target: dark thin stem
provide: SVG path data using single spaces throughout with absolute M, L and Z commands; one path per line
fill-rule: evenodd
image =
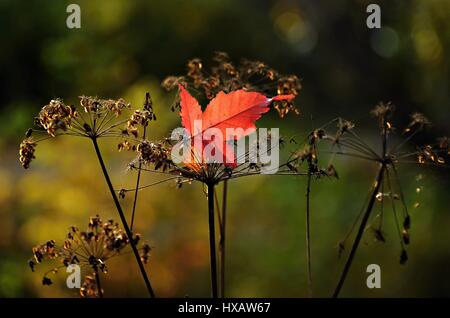
M 216 252 L 215 239 L 215 230 L 214 207 L 214 190 L 215 184 L 208 184 L 208 212 L 209 230 L 210 252 L 211 281 L 211 293 L 213 298 L 218 298 L 217 272 Z
M 99 296 L 99 298 L 103 298 L 103 293 L 100 280 L 99 273 L 97 266 L 94 266 L 94 274 L 96 281 L 97 289 Z
M 221 228 L 221 232 L 220 230 L 221 235 L 219 244 L 220 262 L 220 267 L 221 297 L 224 298 L 225 296 L 225 255 L 226 249 L 225 251 L 226 225 L 226 216 L 228 188 L 228 180 L 223 181 L 223 190 L 222 205 Z
M 133 230 L 135 215 L 135 214 L 137 203 L 138 194 L 140 181 L 141 173 L 142 162 L 139 160 L 138 172 L 137 177 L 135 191 L 133 205 L 131 217 L 131 223 L 130 228 L 131 226 L 131 231 Z M 145 140 L 146 134 L 146 130 L 147 126 L 145 125 L 143 129 L 143 140 Z
M 101 154 L 97 141 L 97 140 L 94 136 L 92 139 L 95 150 L 105 179 L 109 189 L 117 210 L 128 238 L 137 262 L 143 278 L 147 289 L 151 297 L 154 298 L 155 296 L 149 279 L 145 270 L 145 268 L 140 257 L 139 252 L 134 241 L 132 233 L 129 227 L 124 214 L 121 207 L 108 173 Z
M 374 188 L 371 194 L 370 199 L 364 214 L 354 241 L 349 255 L 343 270 L 336 288 L 333 294 L 333 298 L 337 298 L 341 290 L 352 263 L 365 229 L 366 225 L 368 221 L 375 202 L 376 196 L 379 191 L 381 185 L 383 181 L 383 176 L 386 168 L 385 164 L 382 164 L 377 175 Z
M 310 228 L 310 202 L 311 182 L 312 176 L 311 169 L 309 169 L 307 182 L 306 197 L 306 254 L 307 268 L 308 290 L 308 297 L 312 298 L 312 278 L 311 257 L 311 251 Z

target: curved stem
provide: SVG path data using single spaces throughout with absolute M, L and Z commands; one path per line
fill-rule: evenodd
M 208 214 L 209 228 L 210 258 L 211 280 L 211 293 L 213 298 L 217 298 L 218 294 L 217 277 L 217 266 L 216 257 L 215 234 L 215 230 L 214 207 L 214 190 L 215 184 L 208 184 Z
M 353 244 L 349 255 L 339 280 L 332 297 L 337 298 L 341 290 L 352 263 L 363 234 L 375 202 L 376 196 L 378 192 L 383 181 L 383 178 L 386 167 L 385 164 L 382 164 L 377 175 L 374 188 L 371 194 L 370 199 L 360 225 Z
M 93 137 L 92 139 L 96 154 L 98 159 L 105 179 L 109 189 L 119 215 L 133 251 L 135 257 L 139 267 L 140 271 L 145 283 L 147 289 L 151 297 L 154 298 L 155 296 L 149 279 L 145 270 L 145 268 L 140 257 L 139 252 L 134 241 L 132 233 L 129 227 L 112 184 L 101 154 L 97 141 L 96 137 Z

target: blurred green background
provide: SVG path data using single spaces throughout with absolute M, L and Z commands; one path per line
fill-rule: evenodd
M 236 62 L 241 58 L 262 60 L 283 73 L 293 73 L 302 78 L 303 87 L 297 102 L 303 114 L 280 120 L 274 110 L 260 123 L 264 127 L 280 127 L 282 134 L 304 136 L 308 130 L 337 116 L 348 117 L 360 124 L 360 133 L 372 139 L 377 132 L 376 124 L 367 113 L 380 99 L 397 104 L 396 118 L 401 125 L 407 122 L 407 114 L 417 111 L 424 112 L 434 124 L 428 138 L 448 133 L 449 107 L 450 2 L 446 0 L 378 1 L 382 8 L 382 30 L 370 30 L 365 26 L 367 1 L 256 1 L 220 0 L 164 1 L 76 1 L 81 7 L 81 29 L 66 29 L 66 6 L 73 1 L 24 1 L 0 0 L 0 31 L 2 35 L 0 102 L 0 297 L 75 297 L 78 292 L 65 288 L 65 275 L 61 273 L 53 286 L 41 286 L 43 266 L 38 266 L 38 273 L 31 273 L 27 265 L 32 246 L 52 238 L 61 243 L 69 225 L 76 224 L 83 229 L 89 217 L 98 213 L 104 218 L 117 218 L 91 146 L 84 140 L 60 138 L 39 144 L 31 170 L 25 171 L 18 162 L 18 144 L 40 108 L 56 96 L 74 104 L 80 94 L 114 98 L 123 97 L 140 108 L 146 90 L 152 92 L 158 121 L 151 126 L 150 138 L 161 138 L 180 123 L 178 116 L 169 109 L 174 96 L 161 90 L 159 82 L 167 75 L 184 73 L 186 60 L 197 56 L 208 62 L 215 51 L 227 51 Z M 304 230 L 305 179 L 291 177 L 257 176 L 230 182 L 227 264 L 227 295 L 239 297 L 306 297 Z M 400 250 L 392 216 L 387 217 L 386 244 L 376 243 L 370 233 L 366 233 L 342 294 L 351 297 L 385 297 L 450 296 L 450 219 L 448 199 L 449 171 L 406 166 L 399 169 L 412 217 L 411 242 L 408 265 L 398 264 Z M 141 192 L 137 229 L 154 248 L 148 269 L 158 296 L 187 296 L 209 296 L 209 265 L 206 201 L 201 185 L 193 184 L 178 190 L 174 184 L 163 184 Z M 314 296 L 330 297 L 344 260 L 338 259 L 336 245 L 350 227 L 373 180 L 376 167 L 370 163 L 342 158 L 335 163 L 341 180 L 321 180 L 313 184 L 312 241 Z M 129 254 L 109 262 L 109 272 L 104 283 L 105 295 L 110 297 L 146 295 L 134 261 Z M 132 154 L 117 154 L 114 143 L 101 142 L 117 188 L 133 185 L 135 174 L 125 171 Z M 366 265 L 378 263 L 382 270 L 382 289 L 369 290 L 366 286 Z M 125 211 L 131 211 L 131 202 L 129 197 L 124 202 Z M 146 175 L 142 184 L 150 182 L 154 177 Z M 419 201 L 420 207 L 412 208 Z

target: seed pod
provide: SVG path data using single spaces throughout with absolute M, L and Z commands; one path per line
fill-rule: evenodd
M 410 242 L 410 238 L 409 234 L 405 228 L 402 232 L 402 237 L 403 241 L 407 246 Z
M 403 249 L 400 256 L 400 264 L 404 265 L 404 263 L 405 265 L 408 259 L 408 256 L 406 250 Z
M 409 230 L 410 228 L 411 222 L 410 217 L 411 216 L 407 215 L 404 220 L 403 225 L 403 226 L 405 230 Z

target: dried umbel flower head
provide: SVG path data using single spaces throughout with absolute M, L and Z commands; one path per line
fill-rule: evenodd
M 284 75 L 280 74 L 275 70 L 264 63 L 259 61 L 242 60 L 238 65 L 234 64 L 230 59 L 227 53 L 223 52 L 216 52 L 213 58 L 214 63 L 210 69 L 206 70 L 201 60 L 197 58 L 188 61 L 187 66 L 187 72 L 186 76 L 170 76 L 163 80 L 162 85 L 165 89 L 169 90 L 176 89 L 180 84 L 187 88 L 192 88 L 202 92 L 207 99 L 211 100 L 221 91 L 226 93 L 241 89 L 259 92 L 269 96 L 280 95 L 292 95 L 296 96 L 300 93 L 301 86 L 299 78 L 294 75 Z M 282 100 L 278 101 L 273 101 L 273 105 L 282 118 L 289 112 L 300 114 L 293 101 Z M 172 106 L 173 110 L 179 106 L 177 100 L 176 107 Z
M 44 106 L 39 113 L 37 118 L 40 125 L 46 130 L 48 134 L 54 137 L 58 130 L 66 131 L 70 128 L 72 119 L 74 119 L 77 115 L 76 110 L 71 106 L 65 105 L 61 99 L 55 99 L 50 101 L 48 105 Z
M 162 169 L 160 170 L 164 171 L 168 170 L 173 164 L 170 158 L 171 154 L 170 149 L 165 147 L 162 143 L 154 143 L 147 140 L 143 140 L 137 147 L 137 151 L 139 154 L 139 160 L 146 165 L 153 165 L 154 169 L 157 170 Z
M 287 95 L 291 94 L 297 96 L 302 86 L 298 77 L 294 75 L 289 75 L 291 76 L 286 76 L 279 79 L 278 82 L 277 93 L 280 95 Z M 282 118 L 292 110 L 296 115 L 301 114 L 292 101 L 288 101 L 284 100 L 284 101 L 274 101 L 274 107 Z
M 418 156 L 418 163 L 444 164 L 444 160 L 439 146 L 425 145 L 414 151 L 408 152 L 402 151 L 402 147 L 426 126 L 430 125 L 430 121 L 422 114 L 418 113 L 411 114 L 411 121 L 401 135 L 403 139 L 396 144 L 391 145 L 392 141 L 392 136 L 395 132 L 394 126 L 391 122 L 395 107 L 390 103 L 379 103 L 371 112 L 377 119 L 380 126 L 381 151 L 372 148 L 369 143 L 357 135 L 353 128 L 353 124 L 346 121 L 340 120 L 338 124 L 338 131 L 335 138 L 326 138 L 331 141 L 333 146 L 339 147 L 332 153 L 367 160 L 377 163 L 380 168 L 379 176 L 371 189 L 373 198 L 372 204 L 368 204 L 366 212 L 369 216 L 372 209 L 379 211 L 377 217 L 373 218 L 374 225 L 371 225 L 376 240 L 380 242 L 387 241 L 383 231 L 384 223 L 384 215 L 389 206 L 393 213 L 400 244 L 401 252 L 400 262 L 404 264 L 408 259 L 406 246 L 410 243 L 410 231 L 411 219 L 403 190 L 401 186 L 400 177 L 397 169 L 399 164 L 406 163 L 415 163 L 407 158 Z M 343 245 L 352 232 L 354 228 L 353 226 L 342 242 Z M 444 139 L 442 145 L 446 145 Z M 361 223 L 361 227 L 367 226 Z
M 422 113 L 416 113 L 418 112 L 411 114 L 411 120 L 407 127 L 405 128 L 404 132 L 406 133 L 410 132 L 414 130 L 419 130 L 423 128 L 424 126 L 428 126 L 432 124 L 431 123 L 428 119 L 428 118 L 423 115 Z
M 119 151 L 125 149 L 134 151 L 136 148 L 136 139 L 139 135 L 139 128 L 147 126 L 150 121 L 156 119 L 153 111 L 151 98 L 147 92 L 143 109 L 133 111 L 128 118 L 119 118 L 127 110 L 132 106 L 121 98 L 117 100 L 109 99 L 100 99 L 96 97 L 84 96 L 80 96 L 80 103 L 81 111 L 79 111 L 73 106 L 68 106 L 60 99 L 51 100 L 49 104 L 43 107 L 35 121 L 36 129 L 29 129 L 25 138 L 20 145 L 20 162 L 24 168 L 28 168 L 32 159 L 34 159 L 34 154 L 37 143 L 44 140 L 61 135 L 67 135 L 83 137 L 94 139 L 105 137 L 116 137 L 122 140 L 118 146 Z M 45 134 L 48 136 L 37 137 L 34 140 L 31 136 L 32 132 L 36 134 Z
M 90 297 L 95 294 L 97 297 L 101 290 L 93 291 L 91 287 L 99 284 L 99 272 L 107 273 L 107 261 L 113 257 L 120 255 L 124 249 L 130 245 L 130 243 L 126 235 L 116 222 L 109 220 L 104 223 L 98 215 L 90 218 L 86 231 L 81 231 L 75 226 L 71 226 L 64 242 L 62 246 L 58 246 L 54 240 L 50 240 L 43 244 L 37 246 L 32 249 L 33 255 L 33 259 L 29 260 L 29 266 L 33 272 L 36 265 L 41 263 L 46 260 L 56 260 L 61 263 L 44 274 L 43 284 L 47 285 L 51 285 L 51 280 L 48 276 L 49 273 L 57 273 L 60 268 L 67 267 L 72 264 L 76 264 L 92 272 L 95 278 L 93 286 L 89 275 L 85 277 L 85 281 L 86 285 L 80 291 L 81 296 L 86 296 Z M 139 250 L 143 263 L 149 262 L 151 248 L 148 244 L 143 244 Z M 136 246 L 141 242 L 140 235 L 136 234 L 133 239 Z
M 154 114 L 151 112 L 147 110 L 135 110 L 135 111 L 128 120 L 126 126 L 126 131 L 123 132 L 127 134 L 128 135 L 133 135 L 136 139 L 138 136 L 138 126 L 144 127 L 147 126 L 149 121 L 153 119 L 154 119 Z
M 28 137 L 23 140 L 20 145 L 19 155 L 20 155 L 19 159 L 21 164 L 25 169 L 29 168 L 31 162 L 35 157 L 34 152 L 35 154 L 35 149 L 37 144 L 33 139 L 32 137 Z
M 392 126 L 389 121 L 395 109 L 394 105 L 390 102 L 386 103 L 380 102 L 371 112 L 372 115 L 378 118 L 380 127 L 384 129 L 391 130 Z
M 449 154 L 448 147 L 442 147 L 428 144 L 422 147 L 418 147 L 417 156 L 417 162 L 420 164 L 444 165 L 448 159 Z

